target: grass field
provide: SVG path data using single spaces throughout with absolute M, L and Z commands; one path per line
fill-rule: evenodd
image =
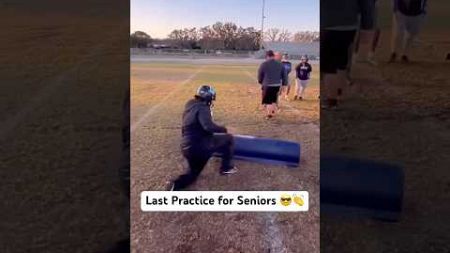
M 402 165 L 405 173 L 405 190 L 402 217 L 399 223 L 391 223 L 363 220 L 344 220 L 333 217 L 321 216 L 321 244 L 325 252 L 449 252 L 449 215 L 450 211 L 449 198 L 449 181 L 448 164 L 450 164 L 449 134 L 450 124 L 450 103 L 449 62 L 445 60 L 446 54 L 450 52 L 450 36 L 447 29 L 449 22 L 448 18 L 449 2 L 444 0 L 429 1 L 429 10 L 423 30 L 412 52 L 410 64 L 387 64 L 390 52 L 390 44 L 392 13 L 390 9 L 391 1 L 380 1 L 380 16 L 381 40 L 375 56 L 379 66 L 356 64 L 353 68 L 352 75 L 356 84 L 353 93 L 343 105 L 343 110 L 336 112 L 321 112 L 321 152 L 343 153 L 350 156 L 378 160 Z
M 305 101 L 281 102 L 282 113 L 270 121 L 265 120 L 263 112 L 258 109 L 260 98 L 260 87 L 255 80 L 257 68 L 255 64 L 248 65 L 234 64 L 197 64 L 194 60 L 191 64 L 172 62 L 153 63 L 147 62 L 131 63 L 131 128 L 132 194 L 131 206 L 132 234 L 132 247 L 134 252 L 145 252 L 149 249 L 155 252 L 318 252 L 319 244 L 319 139 L 318 66 L 314 66 L 313 81 L 307 92 Z M 293 169 L 281 167 L 241 162 L 237 161 L 239 173 L 228 177 L 220 176 L 218 172 L 218 159 L 211 160 L 196 183 L 190 190 L 262 190 L 303 189 L 311 192 L 311 207 L 309 212 L 292 214 L 284 213 L 142 213 L 139 206 L 139 193 L 144 190 L 164 190 L 169 180 L 183 172 L 183 159 L 179 151 L 181 115 L 185 102 L 192 97 L 199 84 L 212 84 L 217 90 L 217 99 L 214 109 L 214 117 L 217 122 L 236 129 L 236 133 L 296 141 L 302 144 L 302 154 L 300 167 Z
M 181 85 L 193 72 L 186 69 L 201 67 L 172 64 L 132 64 L 133 123 L 152 108 L 150 115 L 132 135 L 142 139 L 133 152 L 142 154 L 132 159 L 138 163 L 133 170 L 132 228 L 133 246 L 137 252 L 269 252 L 317 252 L 319 243 L 318 188 L 318 104 L 316 99 L 317 74 L 304 102 L 288 104 L 300 112 L 284 106 L 281 117 L 270 122 L 265 121 L 256 109 L 259 93 L 254 81 L 255 66 L 241 66 L 251 72 L 249 76 L 237 66 L 221 66 L 227 71 L 219 74 L 210 72 L 219 66 L 206 66 L 189 81 Z M 129 48 L 122 48 L 129 40 L 127 1 L 95 1 L 70 3 L 48 0 L 44 1 L 17 1 L 17 7 L 1 7 L 2 27 L 8 36 L 1 36 L 1 132 L 0 161 L 2 230 L 2 252 L 100 252 L 126 235 L 122 226 L 124 202 L 116 168 L 120 161 L 121 131 L 121 104 L 128 88 L 129 75 L 121 68 L 128 63 Z M 382 5 L 382 39 L 376 57 L 380 64 L 376 67 L 356 65 L 353 72 L 357 87 L 361 87 L 361 96 L 355 96 L 342 106 L 348 109 L 332 114 L 323 111 L 321 115 L 323 137 L 321 148 L 347 152 L 354 155 L 401 163 L 405 167 L 406 191 L 402 220 L 398 224 L 370 221 L 345 221 L 321 216 L 322 244 L 328 252 L 449 252 L 449 185 L 450 143 L 449 64 L 443 60 L 450 48 L 448 9 L 450 2 L 446 0 L 429 0 L 429 14 L 419 43 L 413 51 L 411 65 L 386 64 L 389 53 L 391 14 L 388 0 L 379 0 Z M 215 115 L 218 122 L 239 128 L 240 133 L 298 140 L 303 144 L 303 157 L 299 170 L 240 163 L 240 174 L 227 178 L 219 177 L 216 172 L 217 161 L 212 161 L 193 190 L 263 189 L 302 188 L 312 192 L 311 212 L 299 215 L 283 214 L 220 213 L 212 214 L 179 213 L 153 214 L 139 212 L 138 191 L 163 189 L 167 180 L 182 171 L 178 146 L 180 114 L 184 101 L 190 97 L 198 81 L 209 81 L 220 90 Z M 225 98 L 233 89 L 232 107 L 227 108 Z M 56 3 L 67 12 L 48 11 Z M 162 85 L 176 91 L 164 100 L 168 90 L 161 89 Z M 109 18 L 113 12 L 120 13 L 121 18 Z M 104 43 L 94 48 L 99 38 L 104 38 Z
M 121 68 L 128 65 L 128 48 L 119 47 L 128 43 L 128 18 L 125 14 L 123 19 L 109 17 L 111 9 L 124 10 L 129 3 L 105 4 L 98 8 L 85 3 L 61 4 L 57 1 L 50 0 L 37 3 L 26 1 L 4 1 L 0 4 L 1 28 L 9 35 L 0 37 L 1 88 L 0 95 L 0 118 L 2 123 L 0 127 L 0 175 L 2 179 L 0 190 L 2 203 L 0 209 L 2 216 L 0 235 L 2 239 L 1 252 L 101 252 L 126 235 L 124 204 L 127 200 L 123 195 L 117 172 L 120 161 L 122 105 L 128 86 L 129 75 Z M 88 12 L 101 12 L 103 16 L 91 16 Z M 99 45 L 98 36 L 105 38 L 105 43 Z M 107 70 L 104 64 L 111 64 Z M 70 4 L 73 8 L 66 8 Z

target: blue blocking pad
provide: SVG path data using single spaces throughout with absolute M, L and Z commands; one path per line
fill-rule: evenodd
M 300 145 L 301 144 L 289 141 L 242 135 L 234 135 L 235 146 L 234 155 L 234 159 L 267 164 L 282 165 L 293 167 L 298 167 L 300 160 Z M 216 154 L 216 156 L 220 156 L 220 154 Z
M 320 189 L 321 207 L 321 212 L 331 214 L 341 214 L 354 217 L 357 216 L 367 218 L 372 218 L 390 221 L 397 221 L 400 217 L 402 206 L 404 179 L 403 169 L 394 165 L 367 160 L 362 160 L 333 156 L 321 157 Z

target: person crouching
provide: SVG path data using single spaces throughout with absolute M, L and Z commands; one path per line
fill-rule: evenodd
M 198 88 L 194 98 L 190 100 L 186 103 L 182 119 L 182 136 L 181 151 L 188 164 L 187 172 L 174 180 L 169 189 L 174 191 L 183 190 L 195 182 L 207 163 L 214 153 L 220 153 L 222 161 L 220 171 L 222 175 L 232 174 L 238 171 L 232 161 L 234 150 L 234 139 L 232 135 L 227 132 L 227 128 L 218 125 L 213 122 L 212 117 L 211 108 L 216 97 L 216 93 L 213 87 L 207 85 L 203 85 Z

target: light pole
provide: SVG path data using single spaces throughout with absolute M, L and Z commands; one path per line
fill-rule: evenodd
M 266 18 L 265 15 L 265 0 L 262 0 L 262 14 L 261 27 L 261 31 L 260 46 L 260 50 L 264 49 L 263 48 L 264 36 L 264 19 Z

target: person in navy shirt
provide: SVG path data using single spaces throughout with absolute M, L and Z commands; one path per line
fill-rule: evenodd
M 312 68 L 310 64 L 308 62 L 308 58 L 306 55 L 301 57 L 301 61 L 296 67 L 296 86 L 294 100 L 303 100 L 305 90 L 307 87 L 309 83 L 310 77 L 310 73 L 312 72 Z
M 292 64 L 288 59 L 288 54 L 284 54 L 281 62 L 286 73 L 287 79 L 287 85 L 283 87 L 284 98 L 287 100 L 289 95 L 290 89 L 289 75 L 292 70 Z

